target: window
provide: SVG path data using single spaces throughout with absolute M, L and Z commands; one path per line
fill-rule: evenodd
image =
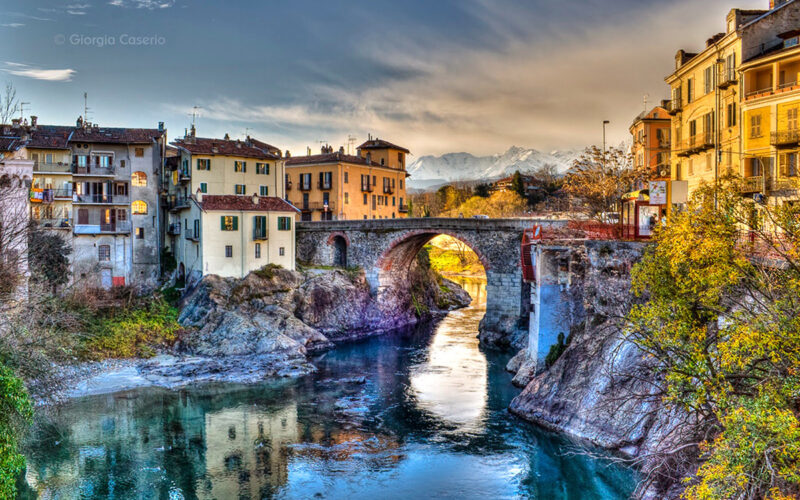
M 694 175 L 694 166 L 693 164 L 694 160 L 692 159 L 691 158 L 688 162 L 688 175 L 690 176 Z
M 795 177 L 798 175 L 797 168 L 797 153 L 793 152 L 788 153 L 784 153 L 779 155 L 779 163 L 780 173 L 782 177 Z
M 134 151 L 135 153 L 135 157 L 144 157 L 144 148 L 142 147 L 136 147 Z
M 238 231 L 238 216 L 221 216 L 221 231 Z
M 327 207 L 329 205 L 330 199 L 330 193 L 328 192 L 324 192 L 323 195 L 323 205 Z
M 235 194 L 238 195 L 245 195 L 246 193 L 246 185 L 240 184 L 236 184 L 235 187 Z
M 267 216 L 253 216 L 253 221 L 254 239 L 265 239 L 267 236 Z
M 696 119 L 689 122 L 690 136 L 692 138 L 696 137 L 697 131 L 697 121 Z
M 287 231 L 291 230 L 291 218 L 289 217 L 278 217 L 278 230 L 281 231 Z
M 269 193 L 268 186 L 263 186 L 262 184 L 259 189 L 259 195 L 263 197 L 265 197 L 269 196 Z
M 385 160 L 386 159 L 382 158 L 380 160 L 380 165 L 383 166 L 385 165 Z
M 762 136 L 761 127 L 761 115 L 753 115 L 750 119 L 750 138 L 758 138 Z
M 713 66 L 710 66 L 704 70 L 704 88 L 705 94 L 711 93 L 713 86 Z
M 736 126 L 737 120 L 737 108 L 736 103 L 731 103 L 727 105 L 727 126 L 732 127 Z
M 211 161 L 210 159 L 197 159 L 197 170 L 201 170 L 210 171 Z
M 234 164 L 234 172 L 241 173 L 246 173 L 246 162 L 242 161 L 235 161 Z
M 137 187 L 147 187 L 147 176 L 144 172 L 138 171 L 132 173 L 131 182 L 132 186 Z
M 269 175 L 270 171 L 270 167 L 268 163 L 258 163 L 257 161 L 256 166 L 256 174 Z
M 308 209 L 309 207 L 309 194 L 307 193 L 303 193 L 302 208 L 304 209 Z
M 344 194 L 344 202 L 345 204 L 349 204 L 349 194 L 350 193 L 346 192 Z
M 75 155 L 74 158 L 74 163 L 79 167 L 86 167 L 88 164 L 88 156 L 86 155 Z
M 198 186 L 200 186 L 200 190 L 203 194 L 207 193 L 207 183 L 203 182 Z
M 256 243 L 255 246 L 255 257 L 256 259 L 260 259 L 261 257 L 261 245 L 260 243 Z
M 705 171 L 709 173 L 712 169 L 713 163 L 713 155 L 714 154 L 710 153 L 706 155 L 705 162 Z
M 285 248 L 283 247 L 279 247 L 279 256 L 285 256 Z
M 694 78 L 689 78 L 687 81 L 687 103 L 689 103 L 693 102 L 694 98 Z
M 102 262 L 106 262 L 110 261 L 110 245 L 99 245 L 98 248 L 98 260 Z
M 200 238 L 200 220 L 196 218 L 193 222 L 193 236 L 195 240 L 199 240 Z
M 140 227 L 136 228 L 136 239 L 144 239 L 144 229 L 143 227 Z
M 398 161 L 401 167 L 403 166 L 404 162 L 404 153 L 402 152 L 398 152 Z
M 310 190 L 311 188 L 311 174 L 309 173 L 303 173 L 305 174 L 300 174 L 300 182 L 301 184 L 300 189 L 303 190 Z
M 787 110 L 787 126 L 788 130 L 793 131 L 797 130 L 798 126 L 798 108 L 792 108 Z
M 226 245 L 225 248 L 225 257 L 228 258 L 232 258 L 233 256 L 233 247 L 230 245 Z
M 147 203 L 141 200 L 136 200 L 131 204 L 132 210 L 132 215 L 147 215 L 148 211 Z
M 403 186 L 403 182 L 405 182 L 401 179 L 399 182 L 399 189 L 404 189 Z
M 366 205 L 368 204 L 368 196 L 365 192 L 363 195 L 363 204 Z
M 331 189 L 332 185 L 332 172 L 319 172 L 319 189 Z
M 349 176 L 348 172 L 344 172 L 343 177 L 344 180 L 342 181 L 346 184 L 349 183 Z

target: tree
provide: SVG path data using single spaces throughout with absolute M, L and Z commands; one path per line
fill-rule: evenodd
M 28 245 L 29 255 L 29 263 L 31 274 L 31 280 L 50 289 L 52 293 L 56 293 L 59 287 L 68 283 L 69 279 L 69 261 L 68 257 L 72 250 L 57 232 L 44 230 L 31 231 Z
M 743 197 L 737 180 L 724 180 L 716 190 L 708 185 L 698 190 L 686 211 L 672 217 L 666 227 L 657 231 L 654 243 L 633 270 L 633 293 L 645 300 L 628 314 L 627 337 L 653 361 L 655 391 L 665 404 L 687 417 L 688 434 L 699 438 L 679 448 L 694 447 L 701 462 L 684 495 L 692 499 L 743 498 L 800 498 L 800 303 L 797 299 L 800 284 L 800 208 L 787 204 L 779 206 L 757 206 Z M 778 266 L 753 256 L 769 256 L 782 264 Z M 657 461 L 666 469 L 676 461 L 666 458 Z M 664 474 L 675 477 L 675 470 Z
M 493 218 L 520 216 L 525 213 L 527 206 L 526 200 L 513 191 L 501 191 L 493 193 L 489 198 L 484 198 L 477 196 L 473 196 L 454 209 L 447 212 L 443 215 L 450 217 L 472 217 L 478 215 L 486 215 Z
M 524 198 L 527 194 L 523 178 L 519 170 L 516 170 L 512 176 L 511 185 L 511 189 L 520 196 Z
M 7 82 L 3 93 L 0 97 L 0 124 L 9 124 L 12 118 L 20 111 L 19 104 L 19 100 L 17 97 L 16 90 L 10 82 Z
M 622 196 L 633 187 L 636 182 L 648 180 L 648 173 L 643 169 L 634 169 L 631 156 L 620 149 L 612 147 L 605 153 L 595 146 L 591 146 L 574 163 L 566 175 L 564 186 L 565 191 L 575 198 L 581 201 L 592 217 L 602 218 L 602 214 L 616 210 Z
M 491 194 L 491 188 L 490 184 L 484 183 L 479 183 L 475 188 L 474 195 L 484 198 L 488 198 Z

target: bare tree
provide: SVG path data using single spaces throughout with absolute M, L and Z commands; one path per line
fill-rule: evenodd
M 9 82 L 7 82 L 4 90 L 0 98 L 0 124 L 8 124 L 11 120 L 20 110 L 20 104 L 15 87 Z

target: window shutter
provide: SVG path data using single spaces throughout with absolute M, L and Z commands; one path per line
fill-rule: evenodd
M 225 216 L 221 216 L 220 218 L 221 224 L 221 230 L 225 231 Z
M 787 177 L 788 171 L 788 155 L 784 153 L 779 155 L 779 168 L 781 177 Z
M 238 231 L 238 216 L 234 216 L 233 219 L 233 229 L 234 231 Z

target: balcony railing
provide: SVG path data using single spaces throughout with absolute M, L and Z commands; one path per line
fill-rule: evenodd
M 746 93 L 744 98 L 749 99 L 772 93 L 774 88 L 771 86 L 747 92 Z
M 367 183 L 362 183 L 361 186 L 361 191 L 366 192 L 373 192 L 374 190 L 374 185 Z
M 328 190 L 332 189 L 332 182 L 328 181 L 322 181 L 318 182 L 318 188 L 322 190 Z
M 268 229 L 258 228 L 260 227 L 254 227 L 253 232 L 253 240 L 255 241 L 259 241 L 268 240 Z
M 312 211 L 316 210 L 323 211 L 333 211 L 335 205 L 333 201 L 327 202 L 312 202 L 302 205 L 301 209 L 305 211 Z
M 87 195 L 86 194 L 78 194 L 74 196 L 73 201 L 76 204 L 99 204 L 122 205 L 130 204 L 130 197 L 127 195 L 96 194 Z
M 292 181 L 286 181 L 285 185 L 285 189 L 288 191 L 292 189 Z
M 102 166 L 92 165 L 79 166 L 78 164 L 73 163 L 73 175 L 98 176 L 114 176 L 116 169 L 115 165 Z
M 715 139 L 713 131 L 694 135 L 683 141 L 676 143 L 677 146 L 676 151 L 678 156 L 687 157 L 701 152 L 710 149 L 714 148 Z
M 54 189 L 53 194 L 54 198 L 59 199 L 72 199 L 73 195 L 73 191 L 71 187 L 70 188 Z
M 796 190 L 800 185 L 800 178 L 794 177 L 793 178 L 771 179 L 770 185 L 771 191 L 775 191 Z
M 395 188 L 389 185 L 385 185 L 384 187 L 383 185 L 383 193 L 386 194 L 394 194 L 395 190 Z
M 65 173 L 69 174 L 73 172 L 72 164 L 68 162 L 53 162 L 35 161 L 33 168 L 34 172 L 49 173 Z
M 406 204 L 400 204 L 398 207 L 398 211 L 401 213 L 408 213 L 409 211 L 409 206 Z
M 74 233 L 79 234 L 126 233 L 131 233 L 131 225 L 130 221 L 100 222 L 94 222 L 99 217 L 99 213 L 96 214 L 90 214 L 90 223 L 79 223 L 74 226 Z
M 187 240 L 194 241 L 196 242 L 200 240 L 200 236 L 198 231 L 197 233 L 192 229 L 187 228 L 185 234 L 185 239 Z
M 178 178 L 179 182 L 187 182 L 191 180 L 191 173 L 187 171 L 182 170 L 178 170 Z
M 46 218 L 34 218 L 33 220 L 39 227 L 43 228 L 66 229 L 71 229 L 70 219 L 63 217 L 48 217 Z
M 301 182 L 299 186 L 299 189 L 302 191 L 309 191 L 312 189 L 312 185 L 310 182 L 306 183 L 305 182 Z
M 667 110 L 670 115 L 674 115 L 681 111 L 682 111 L 682 98 L 676 98 L 667 102 Z
M 788 146 L 794 146 L 800 143 L 800 130 L 794 129 L 795 130 L 790 130 L 775 132 L 771 133 L 770 144 L 777 147 Z
M 798 86 L 798 81 L 792 81 L 788 82 L 785 82 L 781 84 L 777 85 L 779 90 L 783 90 L 788 89 L 792 87 Z
M 745 177 L 744 181 L 742 185 L 742 193 L 748 194 L 749 193 L 763 193 L 765 190 L 765 176 L 751 176 L 749 177 Z
M 172 211 L 178 210 L 189 207 L 189 197 L 181 195 L 177 196 L 173 195 L 167 199 L 167 208 Z
M 179 222 L 175 223 L 171 223 L 168 228 L 167 234 L 173 236 L 179 236 L 181 233 L 181 224 L 182 223 Z

